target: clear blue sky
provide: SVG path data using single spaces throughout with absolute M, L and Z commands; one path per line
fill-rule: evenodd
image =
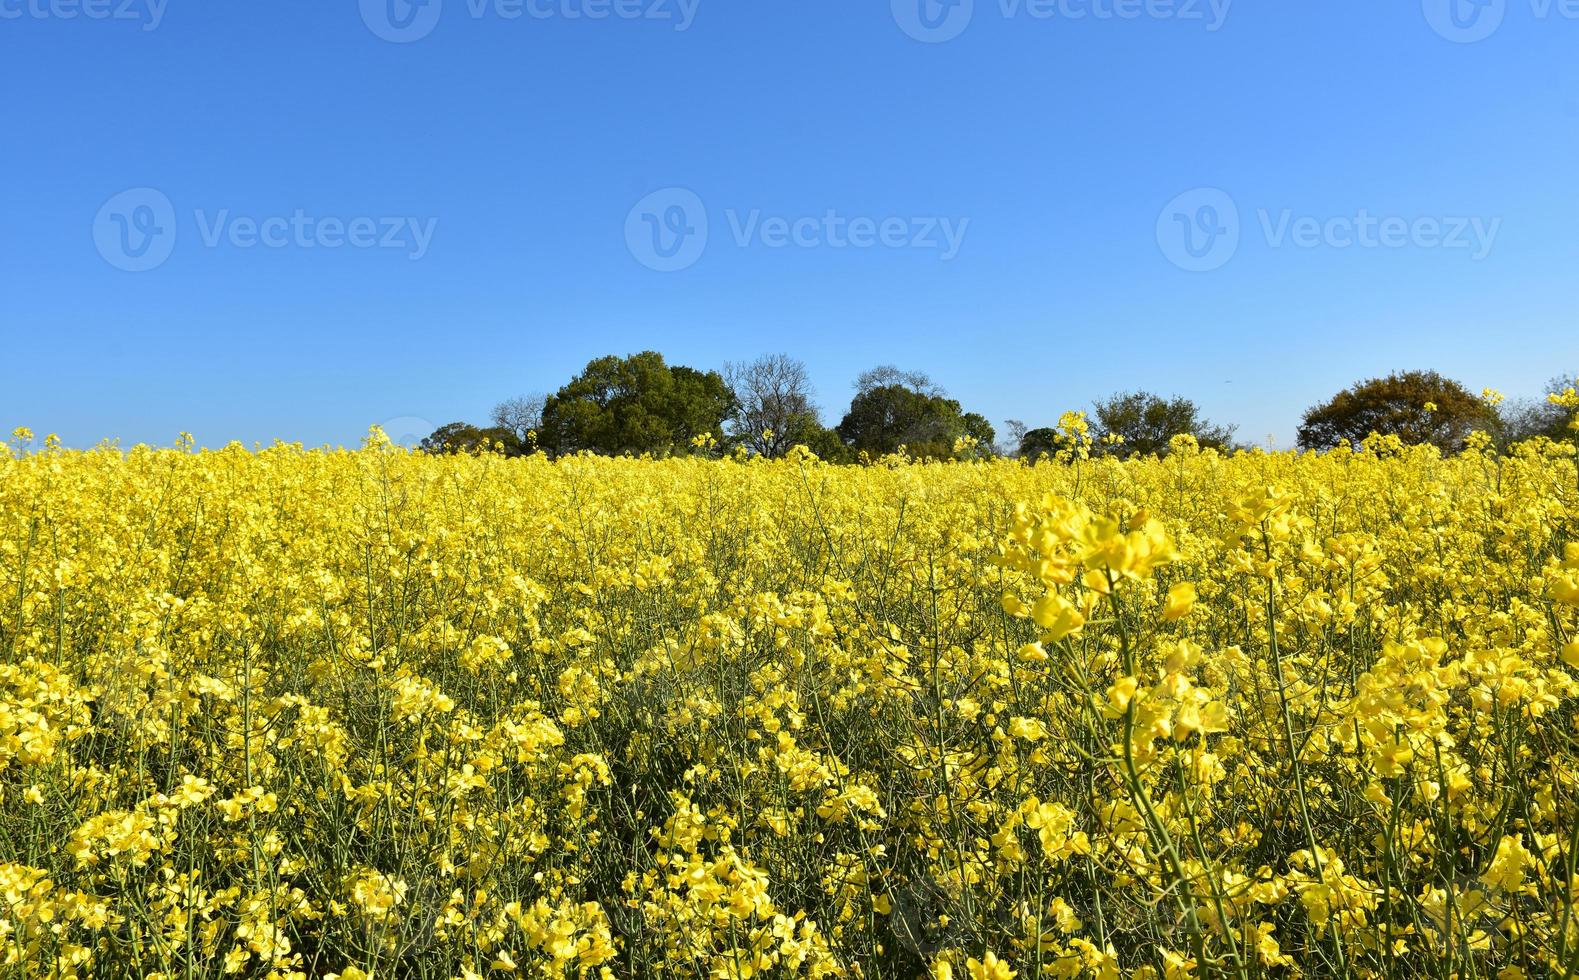
M 560 385 L 592 356 L 651 348 L 698 367 L 785 350 L 810 364 L 826 416 L 837 422 L 858 371 L 883 361 L 930 372 L 972 410 L 1040 425 L 1122 387 L 1188 394 L 1247 439 L 1289 442 L 1303 407 L 1360 378 L 1398 368 L 1435 367 L 1472 385 L 1532 395 L 1550 375 L 1579 366 L 1579 24 L 1556 0 L 1395 0 L 1241 0 L 1216 11 L 1208 0 L 980 0 L 948 8 L 932 0 L 444 0 L 413 8 L 404 0 L 0 0 L 0 144 L 8 166 L 0 188 L 0 426 L 26 424 L 80 446 L 108 437 L 168 444 L 183 429 L 205 444 L 282 439 L 354 444 L 374 421 L 482 419 L 499 398 Z

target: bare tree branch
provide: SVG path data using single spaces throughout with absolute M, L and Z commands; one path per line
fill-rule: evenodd
M 543 410 L 547 397 L 539 392 L 528 395 L 510 399 L 495 406 L 491 418 L 496 426 L 510 430 L 524 446 L 528 443 L 528 434 L 541 428 Z
M 736 408 L 730 420 L 730 433 L 753 452 L 769 458 L 777 458 L 808 437 L 808 429 L 820 425 L 808 371 L 803 363 L 785 354 L 765 355 L 748 364 L 726 364 L 724 376 L 735 396 Z

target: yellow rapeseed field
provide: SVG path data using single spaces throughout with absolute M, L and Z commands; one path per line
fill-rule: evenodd
M 1541 441 L 1499 456 L 1481 439 L 1454 458 L 1384 439 L 1324 455 L 1201 452 L 1184 439 L 1162 460 L 1090 459 L 1076 418 L 1059 460 L 827 466 L 801 452 L 786 460 L 425 457 L 372 438 L 361 450 L 0 448 L 0 977 L 957 977 L 1540 977 L 1566 975 L 1579 961 L 1579 728 L 1579 480 L 1572 446 Z

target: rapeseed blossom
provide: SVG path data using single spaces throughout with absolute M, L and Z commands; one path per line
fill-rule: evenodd
M 0 459 L 0 966 L 16 977 L 849 978 L 1532 977 L 1565 975 L 1579 959 L 1579 725 L 1579 482 L 1572 445 L 1539 440 L 1499 457 L 1483 439 L 1457 458 L 1382 437 L 1322 456 L 1210 450 L 1180 438 L 1168 458 L 1121 461 L 1094 453 L 1089 422 L 1070 412 L 1049 458 L 935 463 L 897 457 L 832 468 L 802 449 L 777 462 L 712 453 L 664 460 L 420 455 L 374 435 L 359 451 L 308 451 L 296 446 L 67 451 L 20 429 Z

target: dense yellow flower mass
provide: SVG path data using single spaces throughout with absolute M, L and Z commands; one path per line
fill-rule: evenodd
M 1501 457 L 1479 443 L 1453 459 L 1384 439 L 1325 455 L 1202 452 L 1183 439 L 1166 460 L 1088 459 L 1078 432 L 1060 460 L 827 466 L 802 453 L 785 460 L 423 457 L 372 440 L 362 449 L 0 451 L 0 975 L 21 977 L 965 977 L 1545 977 L 1579 964 L 1579 744 L 1579 483 L 1572 447 L 1542 442 Z

